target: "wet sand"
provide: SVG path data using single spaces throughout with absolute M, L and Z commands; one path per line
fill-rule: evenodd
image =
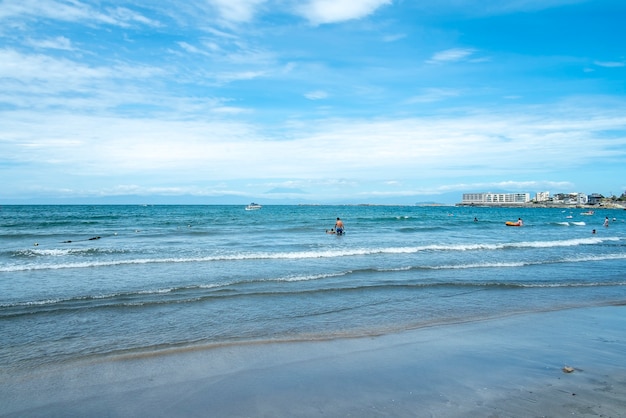
M 312 342 L 271 343 L 229 346 L 120 357 L 37 368 L 0 376 L 0 416 L 13 417 L 311 417 L 565 417 L 626 417 L 626 306 L 608 306 L 519 315 L 475 322 L 434 326 L 385 336 Z M 571 367 L 573 371 L 566 373 L 563 367 Z

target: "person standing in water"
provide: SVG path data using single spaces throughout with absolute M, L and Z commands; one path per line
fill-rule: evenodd
M 343 223 L 339 217 L 338 216 L 335 225 L 335 230 L 337 235 L 343 235 L 344 225 Z
M 610 226 L 609 225 L 609 220 L 608 216 L 604 218 L 606 219 L 605 220 L 603 225 L 606 227 Z

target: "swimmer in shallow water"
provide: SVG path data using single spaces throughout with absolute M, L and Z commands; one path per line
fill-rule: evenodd
M 335 224 L 336 234 L 341 235 L 343 234 L 344 226 L 343 222 L 342 221 L 338 216 Z

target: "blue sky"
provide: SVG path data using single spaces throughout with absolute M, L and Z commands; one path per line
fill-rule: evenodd
M 626 188 L 626 3 L 622 0 L 359 0 L 210 0 L 162 1 L 1 0 L 0 13 L 0 203 L 95 202 L 239 203 L 254 200 L 263 203 L 371 203 L 460 202 L 463 192 L 576 192 L 620 195 Z

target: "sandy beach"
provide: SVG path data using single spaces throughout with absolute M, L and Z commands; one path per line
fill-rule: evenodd
M 22 371 L 0 377 L 0 415 L 6 417 L 175 417 L 304 417 L 319 416 L 342 417 L 463 417 L 472 416 L 495 417 L 625 417 L 626 410 L 626 306 L 607 306 L 518 315 L 475 322 L 433 326 L 391 335 L 329 341 L 272 343 L 200 348 L 77 362 Z

